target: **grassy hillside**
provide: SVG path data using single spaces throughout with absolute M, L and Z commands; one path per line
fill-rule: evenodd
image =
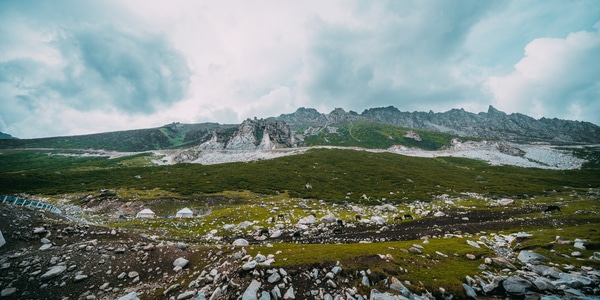
M 235 125 L 221 125 L 214 123 L 188 124 L 174 123 L 158 128 L 144 129 L 123 131 L 102 133 L 85 135 L 31 139 L 0 139 L 0 149 L 29 148 L 48 148 L 71 149 L 102 149 L 129 152 L 133 152 L 184 147 L 198 144 L 210 138 L 213 130 L 217 130 L 223 128 L 238 127 Z
M 368 148 L 381 148 L 385 149 L 395 145 L 401 145 L 409 147 L 416 147 L 427 150 L 436 150 L 450 145 L 451 140 L 459 137 L 437 132 L 402 127 L 375 122 L 365 121 L 357 121 L 340 126 L 336 133 L 331 133 L 325 130 L 320 131 L 318 134 L 307 137 L 305 142 L 308 146 L 321 145 L 348 146 L 354 146 Z M 411 130 L 420 136 L 422 140 L 418 141 L 413 138 L 405 137 L 406 133 Z
M 349 201 L 376 202 L 383 199 L 393 202 L 399 202 L 431 199 L 433 195 L 473 192 L 494 196 L 513 196 L 534 195 L 563 190 L 597 188 L 600 181 L 600 173 L 597 167 L 580 170 L 561 171 L 523 168 L 507 166 L 491 166 L 479 161 L 459 158 L 426 158 L 410 157 L 388 153 L 372 153 L 363 151 L 315 149 L 305 154 L 255 162 L 212 165 L 182 164 L 167 166 L 150 166 L 150 154 L 111 159 L 103 158 L 80 158 L 50 155 L 42 152 L 28 151 L 6 152 L 0 156 L 0 194 L 20 193 L 55 194 L 93 192 L 103 189 L 159 190 L 183 198 L 197 198 L 207 194 L 225 191 L 247 190 L 257 193 L 271 195 L 286 191 L 293 197 L 320 199 L 337 202 Z M 307 183 L 311 185 L 310 189 L 305 188 Z

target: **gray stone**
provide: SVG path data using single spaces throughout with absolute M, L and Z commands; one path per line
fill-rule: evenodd
M 372 289 L 370 293 L 369 299 L 372 300 L 397 300 L 406 299 L 406 298 L 391 294 L 387 292 L 379 292 L 378 290 L 374 289 Z
M 336 275 L 337 275 L 342 271 L 342 267 L 338 266 L 336 266 L 332 268 L 332 272 Z
M 46 243 L 48 244 L 44 244 L 38 249 L 41 251 L 47 250 L 53 247 L 54 246 L 50 243 Z
M 556 287 L 552 282 L 552 281 L 547 278 L 543 277 L 536 277 L 532 282 L 533 284 L 538 290 L 543 291 L 553 291 L 557 288 Z
M 183 250 L 187 249 L 187 244 L 186 244 L 182 242 L 178 242 L 178 248 Z
M 520 261 L 524 263 L 530 263 L 535 261 L 548 260 L 548 258 L 542 255 L 536 253 L 532 251 L 528 251 L 524 250 L 522 252 L 521 250 L 517 258 Z
M 271 292 L 272 298 L 275 299 L 281 299 L 282 295 L 281 296 L 281 292 L 278 286 L 276 285 L 275 285 Z
M 362 282 L 361 280 L 362 285 L 367 286 L 367 287 L 370 286 L 369 278 L 366 275 L 362 277 Z
M 177 267 L 178 266 L 182 268 L 186 267 L 189 262 L 190 261 L 182 257 L 179 257 L 181 258 L 177 258 L 173 263 L 173 266 Z
M 573 245 L 573 247 L 583 250 L 586 250 L 586 248 L 583 243 L 584 242 L 575 242 Z
M 6 241 L 3 236 L 1 230 L 0 233 L 0 247 L 4 246 L 6 243 Z
M 467 240 L 467 243 L 472 246 L 478 248 L 480 248 L 480 245 L 476 242 L 469 240 Z
M 559 283 L 563 283 L 567 285 L 572 288 L 580 288 L 584 286 L 588 286 L 592 284 L 593 281 L 589 278 L 583 276 L 579 276 L 574 274 L 565 273 L 561 273 L 559 274 L 560 278 L 558 281 Z M 555 280 L 554 284 L 558 283 Z
M 200 290 L 198 293 L 197 298 L 196 296 L 195 300 L 205 300 L 206 296 L 205 295 L 204 290 Z
M 252 280 L 252 281 L 246 289 L 242 297 L 242 300 L 257 300 L 257 295 L 258 291 L 259 287 L 260 289 L 261 283 L 255 280 Z
M 477 295 L 475 291 L 470 285 L 463 283 L 462 285 L 465 292 L 467 296 L 467 297 L 475 299 L 477 298 Z
M 4 288 L 0 293 L 0 297 L 5 297 L 10 296 L 16 293 L 17 289 L 14 287 L 7 287 L 9 288 Z
M 248 271 L 246 270 L 251 270 L 255 268 L 256 267 L 258 263 L 255 261 L 253 260 L 248 262 L 243 265 L 242 264 L 242 269 Z
M 139 276 L 139 273 L 135 271 L 131 271 L 126 275 L 130 278 L 134 278 Z
M 404 297 L 410 298 L 411 293 L 412 294 L 402 283 L 402 282 L 395 277 L 392 277 L 390 287 L 390 289 L 400 292 Z
M 281 275 L 277 272 L 275 272 L 269 276 L 267 280 L 269 283 L 273 283 L 277 282 L 281 279 Z
M 57 265 L 50 268 L 47 272 L 42 275 L 41 274 L 41 279 L 49 279 L 57 276 L 64 272 L 66 270 L 66 266 L 61 265 Z
M 262 291 L 261 296 L 259 299 L 260 300 L 271 300 L 271 295 L 266 291 Z
M 73 280 L 74 282 L 78 282 L 88 278 L 88 275 L 79 274 L 77 275 L 73 278 Z
M 542 276 L 551 277 L 556 279 L 560 278 L 560 273 L 562 273 L 563 272 L 559 269 L 555 267 L 551 267 L 544 265 L 529 265 L 529 269 L 537 274 Z
M 39 234 L 47 232 L 45 231 L 47 230 L 43 227 L 37 227 L 33 229 L 33 233 L 35 234 Z
M 290 287 L 283 296 L 283 299 L 295 299 L 295 295 L 294 292 L 293 287 Z
M 246 240 L 241 238 L 240 239 L 236 239 L 232 244 L 234 246 L 248 246 L 249 244 L 250 243 Z
M 503 281 L 502 284 L 507 294 L 514 296 L 524 296 L 530 291 L 535 290 L 535 286 L 528 280 L 525 279 L 518 276 L 510 276 Z
M 178 295 L 176 299 L 179 300 L 189 299 L 193 297 L 194 296 L 196 292 L 194 291 L 185 291 L 185 292 Z
M 116 300 L 141 300 L 138 297 L 136 292 L 132 292 L 119 298 Z

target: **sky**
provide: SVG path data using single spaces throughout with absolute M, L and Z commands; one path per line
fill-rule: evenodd
M 474 113 L 487 111 L 489 105 L 507 113 L 521 113 L 536 118 L 556 118 L 591 122 L 600 125 L 600 4 L 595 0 L 520 0 L 516 1 L 418 0 L 342 0 L 237 1 L 163 0 L 0 0 L 0 131 L 19 138 L 62 136 L 155 127 L 174 122 L 189 123 L 214 122 L 233 125 L 249 118 L 264 118 L 292 112 L 301 107 L 314 108 L 326 114 L 339 107 L 360 113 L 368 108 L 393 106 L 402 111 L 426 111 L 443 112 L 458 107 Z

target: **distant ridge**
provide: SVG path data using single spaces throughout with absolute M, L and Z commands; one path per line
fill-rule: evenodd
M 100 149 L 127 152 L 139 152 L 153 150 L 190 148 L 195 147 L 197 151 L 222 150 L 263 150 L 323 144 L 331 145 L 332 139 L 345 146 L 351 142 L 355 145 L 370 147 L 383 145 L 380 140 L 376 146 L 373 141 L 357 140 L 348 130 L 355 125 L 363 124 L 361 130 L 371 132 L 371 137 L 383 134 L 384 129 L 380 125 L 395 126 L 397 130 L 404 130 L 403 135 L 410 129 L 423 130 L 456 137 L 494 139 L 518 143 L 549 143 L 559 145 L 592 144 L 600 144 L 600 126 L 587 122 L 542 118 L 537 120 L 524 114 L 507 114 L 490 106 L 487 112 L 473 113 L 460 109 L 453 109 L 443 113 L 425 112 L 403 112 L 392 106 L 366 109 L 360 115 L 356 112 L 337 108 L 327 114 L 321 113 L 313 108 L 298 108 L 295 112 L 265 119 L 248 119 L 240 124 L 229 124 L 207 123 L 192 124 L 172 123 L 156 128 L 121 131 L 85 135 L 28 139 L 16 139 L 6 134 L 1 134 L 6 138 L 0 139 L 0 148 L 37 148 Z M 420 147 L 426 143 L 415 143 L 413 146 Z M 439 145 L 439 139 L 438 140 L 429 146 Z M 386 135 L 385 140 L 392 136 Z
M 275 119 L 286 121 L 294 129 L 303 126 L 322 126 L 355 120 L 369 120 L 397 126 L 441 132 L 467 137 L 472 137 L 498 139 L 521 143 L 526 142 L 541 142 L 561 144 L 595 144 L 600 143 L 600 126 L 587 122 L 542 118 L 538 120 L 523 114 L 506 114 L 490 105 L 487 112 L 474 113 L 468 112 L 463 109 L 453 109 L 443 113 L 425 112 L 403 112 L 392 106 L 366 109 L 360 114 L 351 111 L 347 112 L 340 108 L 336 109 L 329 114 L 320 114 L 316 110 L 308 108 L 300 108 L 292 114 L 283 114 Z
M 16 137 L 14 137 L 9 134 L 4 133 L 0 132 L 0 139 L 16 139 Z

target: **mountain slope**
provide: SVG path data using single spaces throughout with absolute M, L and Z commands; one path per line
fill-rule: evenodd
M 293 113 L 265 119 L 248 119 L 239 125 L 223 125 L 216 123 L 187 124 L 173 123 L 157 128 L 113 132 L 74 136 L 33 139 L 0 139 L 0 148 L 29 148 L 102 149 L 129 152 L 196 147 L 194 151 L 221 150 L 264 150 L 318 145 L 355 146 L 370 148 L 385 148 L 395 145 L 400 145 L 432 150 L 436 150 L 450 145 L 451 139 L 458 137 L 504 140 L 519 143 L 542 142 L 556 144 L 600 144 L 600 126 L 587 122 L 543 118 L 538 120 L 522 114 L 506 114 L 490 106 L 487 112 L 471 113 L 461 109 L 453 109 L 444 113 L 422 112 L 402 112 L 393 106 L 382 108 L 370 108 L 359 114 L 352 111 L 346 112 L 341 108 L 337 108 L 328 114 L 323 114 L 312 108 L 300 108 Z

